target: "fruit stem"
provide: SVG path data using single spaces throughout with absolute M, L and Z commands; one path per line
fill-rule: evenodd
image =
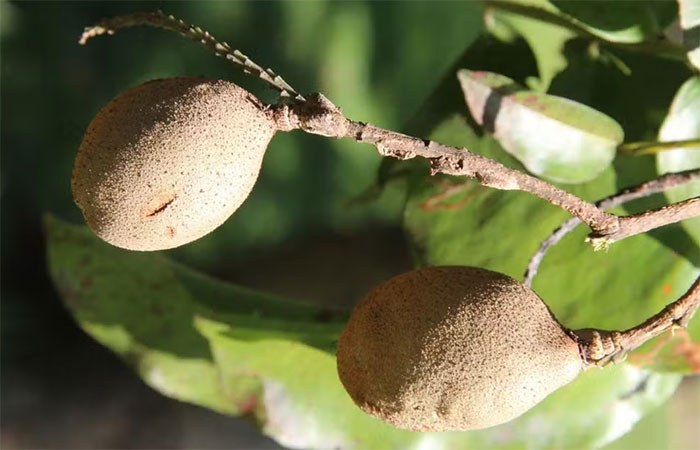
M 637 156 L 652 154 L 656 154 L 664 151 L 673 150 L 681 148 L 688 149 L 696 149 L 700 150 L 700 139 L 689 139 L 685 140 L 667 141 L 662 142 L 648 141 L 624 143 L 618 146 L 618 150 L 620 152 Z
M 624 331 L 611 331 L 592 329 L 586 329 L 571 331 L 571 335 L 578 341 L 582 359 L 586 367 L 596 366 L 601 367 L 611 362 L 615 363 L 624 359 L 629 352 L 637 348 L 653 338 L 669 330 L 673 330 L 679 327 L 685 328 L 697 310 L 700 305 L 700 278 L 699 276 L 685 294 L 675 301 L 671 303 L 658 313 L 637 326 Z

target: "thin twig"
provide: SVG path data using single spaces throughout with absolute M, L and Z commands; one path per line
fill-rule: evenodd
M 654 154 L 665 151 L 679 149 L 696 149 L 700 152 L 700 139 L 685 139 L 687 140 L 666 141 L 662 142 L 650 141 L 646 141 L 625 143 L 618 146 L 618 151 L 623 153 L 641 156 L 642 155 Z
M 596 202 L 596 206 L 603 211 L 623 204 L 633 200 L 642 198 L 686 184 L 693 181 L 700 181 L 700 169 L 667 174 L 660 177 L 623 190 L 611 196 Z M 548 249 L 556 244 L 565 236 L 576 228 L 582 222 L 576 217 L 572 217 L 563 223 L 546 239 L 541 243 L 539 248 L 529 261 L 523 282 L 526 286 L 531 286 L 540 265 Z
M 572 335 L 578 340 L 584 362 L 588 366 L 602 366 L 610 362 L 616 362 L 624 359 L 627 353 L 637 348 L 649 340 L 670 329 L 677 327 L 686 327 L 700 305 L 700 276 L 684 295 L 644 322 L 637 326 L 624 331 L 611 331 L 588 329 L 571 331 Z
M 86 27 L 80 38 L 79 43 L 84 46 L 90 38 L 105 34 L 113 35 L 118 29 L 139 26 L 147 26 L 175 32 L 184 37 L 203 45 L 217 55 L 243 67 L 244 71 L 259 78 L 286 97 L 292 97 L 299 101 L 305 100 L 296 90 L 270 68 L 264 69 L 238 50 L 233 49 L 225 42 L 219 42 L 209 33 L 196 26 L 188 24 L 171 15 L 167 15 L 160 11 L 155 12 L 145 12 L 105 18 L 90 27 Z

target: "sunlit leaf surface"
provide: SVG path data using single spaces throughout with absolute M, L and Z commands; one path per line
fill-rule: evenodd
M 686 81 L 679 90 L 675 97 L 658 135 L 659 141 L 670 141 L 694 139 L 700 138 L 700 76 L 695 76 Z M 658 153 L 657 158 L 657 167 L 660 174 L 700 168 L 700 144 L 694 147 L 669 150 Z M 700 180 L 667 192 L 666 196 L 672 202 L 677 202 L 693 197 L 700 196 Z M 690 235 L 700 244 L 700 218 L 686 220 L 682 224 Z
M 616 121 L 602 113 L 582 104 L 564 98 L 526 90 L 509 78 L 495 73 L 462 69 L 457 74 L 470 112 L 474 120 L 495 136 L 504 149 L 521 161 L 530 172 L 555 181 L 570 183 L 579 183 L 593 179 L 609 166 L 615 155 L 617 145 L 622 142 L 624 132 Z

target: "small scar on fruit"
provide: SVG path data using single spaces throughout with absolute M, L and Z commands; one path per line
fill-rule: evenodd
M 152 217 L 162 212 L 172 204 L 177 198 L 177 194 L 173 193 L 172 194 L 164 193 L 159 195 L 155 198 L 146 206 L 145 211 L 145 217 Z

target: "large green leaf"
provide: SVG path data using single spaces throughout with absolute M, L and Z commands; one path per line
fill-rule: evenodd
M 245 415 L 257 421 L 265 432 L 290 448 L 417 448 L 429 445 L 433 448 L 453 449 L 495 446 L 513 448 L 538 447 L 577 448 L 607 441 L 623 433 L 640 414 L 671 394 L 678 383 L 678 377 L 655 374 L 629 365 L 584 373 L 576 383 L 566 386 L 518 420 L 488 430 L 466 433 L 419 433 L 397 430 L 361 412 L 350 400 L 337 377 L 332 347 L 345 319 L 307 305 L 286 301 L 212 280 L 173 263 L 159 255 L 130 252 L 106 245 L 84 227 L 68 225 L 55 219 L 46 220 L 50 275 L 79 325 L 91 336 L 123 357 L 151 387 L 168 396 L 234 415 Z M 585 405 L 595 402 L 601 410 L 592 416 Z
M 517 158 L 533 173 L 555 181 L 577 183 L 588 181 L 599 175 L 613 160 L 617 146 L 622 142 L 624 134 L 619 124 L 608 116 L 587 106 L 564 98 L 526 90 L 509 78 L 498 74 L 480 71 L 475 72 L 464 69 L 457 73 L 469 109 L 474 120 L 494 135 L 503 148 Z
M 538 0 L 487 0 L 487 5 L 515 12 L 572 29 L 582 34 L 592 36 L 606 41 L 629 44 L 647 41 L 656 41 L 664 28 L 672 22 L 676 12 L 672 1 L 648 1 L 644 0 L 628 1 L 605 0 L 601 1 L 576 1 L 568 0 L 560 1 Z
M 246 289 L 219 282 L 191 271 L 157 254 L 124 251 L 102 242 L 85 227 L 71 226 L 49 217 L 46 221 L 49 266 L 52 278 L 67 307 L 81 327 L 98 341 L 123 357 L 150 386 L 173 398 L 198 404 L 228 414 L 249 414 L 264 424 L 267 411 L 276 406 L 264 397 L 266 379 L 284 384 L 284 380 L 276 380 L 263 371 L 251 370 L 242 364 L 237 371 L 222 372 L 207 339 L 197 328 L 198 321 L 214 320 L 221 321 L 230 327 L 232 339 L 247 345 L 246 349 L 272 361 L 280 359 L 281 353 L 266 344 L 280 342 L 303 349 L 299 363 L 303 363 L 306 354 L 331 360 L 336 338 L 344 322 L 344 315 L 313 306 L 283 300 Z M 305 393 L 315 391 L 313 383 L 302 383 Z M 321 370 L 322 377 L 335 377 L 335 371 Z M 315 361 L 307 369 L 316 370 Z
M 671 141 L 695 139 L 700 138 L 700 76 L 695 76 L 686 81 L 681 87 L 675 97 L 659 132 L 658 141 Z M 657 156 L 657 169 L 660 174 L 700 168 L 700 144 L 694 147 L 673 149 L 660 152 Z M 700 196 L 700 180 L 666 192 L 667 198 L 672 202 L 677 202 L 693 197 Z M 686 220 L 682 224 L 690 235 L 700 244 L 700 218 Z

